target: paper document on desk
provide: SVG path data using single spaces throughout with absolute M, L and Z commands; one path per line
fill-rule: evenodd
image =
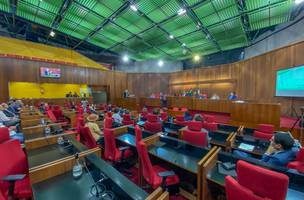
M 238 148 L 244 150 L 249 151 L 253 151 L 255 146 L 243 143 L 241 143 Z

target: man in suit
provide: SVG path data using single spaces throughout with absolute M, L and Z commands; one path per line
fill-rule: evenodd
M 295 160 L 297 152 L 299 151 L 299 147 L 295 145 L 295 142 L 291 135 L 287 133 L 283 132 L 276 132 L 274 136 L 271 139 L 271 144 L 268 149 L 266 153 L 263 156 L 262 161 L 272 165 L 285 167 L 290 162 L 294 160 Z

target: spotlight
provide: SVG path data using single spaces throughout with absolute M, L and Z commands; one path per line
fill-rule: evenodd
M 185 47 L 187 45 L 184 43 L 182 43 L 182 47 Z
M 163 66 L 164 62 L 161 60 L 158 61 L 158 66 L 161 67 Z
M 200 61 L 201 57 L 198 55 L 194 55 L 193 60 L 194 58 L 195 63 L 196 62 Z
M 124 55 L 122 59 L 123 59 L 124 62 L 128 62 L 129 60 L 129 59 L 128 55 Z
M 134 4 L 130 6 L 131 10 L 135 11 L 136 12 L 138 10 L 136 6 Z
M 174 39 L 174 36 L 173 35 L 169 35 L 170 40 L 171 39 Z
M 304 2 L 304 0 L 295 0 L 295 4 L 302 4 L 300 3 Z
M 54 31 L 50 31 L 49 35 L 52 37 L 56 36 L 55 35 L 55 32 Z
M 182 15 L 186 13 L 186 10 L 183 8 L 182 8 L 178 10 L 177 13 L 178 15 Z

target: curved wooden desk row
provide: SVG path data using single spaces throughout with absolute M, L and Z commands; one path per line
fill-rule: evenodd
M 80 101 L 84 99 L 85 99 L 92 103 L 92 97 L 87 98 L 77 97 L 72 97 L 70 98 L 39 98 L 25 99 L 21 99 L 24 104 L 26 105 L 30 105 L 34 106 L 42 102 L 46 102 L 51 105 L 52 104 L 64 106 L 65 104 L 66 103 L 72 101 L 76 103 L 82 102 Z
M 109 178 L 105 183 L 112 185 L 107 187 L 115 187 L 113 191 L 120 190 L 119 195 L 126 195 L 127 199 L 150 200 L 169 200 L 169 193 L 158 188 L 150 195 L 130 181 L 119 172 L 101 158 L 102 149 L 98 147 L 92 149 L 88 149 L 71 137 L 67 136 L 72 147 L 67 148 L 67 147 L 59 145 L 51 141 L 43 146 L 34 147 L 30 149 L 26 149 L 30 168 L 29 171 L 30 178 L 33 190 L 34 199 L 39 200 L 64 199 L 67 200 L 81 200 L 89 198 L 90 195 L 92 195 L 91 191 L 92 185 L 96 182 L 95 177 L 98 181 L 98 173 L 93 173 L 96 172 L 102 173 Z M 79 154 L 80 161 L 83 166 L 88 164 L 88 168 L 83 168 L 83 175 L 78 179 L 74 179 L 72 175 L 72 170 L 75 163 L 75 153 Z M 69 192 L 65 191 L 66 188 Z
M 232 153 L 220 151 L 222 148 L 216 145 L 209 149 L 191 145 L 188 143 L 175 138 L 169 137 L 165 135 L 161 132 L 157 134 L 153 134 L 143 130 L 143 140 L 148 147 L 148 151 L 152 160 L 158 160 L 155 162 L 160 162 L 165 163 L 175 169 L 174 171 L 178 174 L 181 180 L 185 177 L 189 177 L 186 174 L 196 177 L 196 186 L 194 191 L 190 192 L 180 187 L 180 194 L 188 199 L 207 200 L 212 199 L 211 196 L 217 192 L 211 192 L 210 187 L 211 186 L 210 182 L 217 182 L 224 194 L 224 179 L 226 175 L 220 174 L 217 170 L 217 163 L 224 162 L 222 154 L 226 156 L 226 161 L 236 162 L 240 158 L 236 158 Z M 136 149 L 134 127 L 130 126 L 124 126 L 112 130 L 117 141 L 126 145 L 128 145 L 132 148 Z M 300 197 L 304 196 L 304 191 L 296 191 L 291 187 L 288 191 L 288 195 L 287 200 L 291 200 L 293 196 Z M 227 144 L 231 146 L 236 137 L 236 133 L 232 133 L 226 139 Z M 252 159 L 247 161 L 259 165 L 261 163 L 255 163 Z M 140 169 L 139 171 L 139 177 L 143 177 Z M 295 178 L 289 180 L 294 183 Z M 240 127 L 237 131 L 239 131 L 244 127 Z M 141 165 L 139 161 L 139 169 Z M 297 176 L 296 172 L 293 176 Z M 216 200 L 216 197 L 212 198 Z
M 241 102 L 226 100 L 221 100 L 199 99 L 191 97 L 167 97 L 167 106 L 173 108 L 171 107 L 176 107 L 180 108 L 184 107 L 190 110 L 199 111 L 213 112 L 224 113 L 230 114 L 231 119 L 231 123 L 237 125 L 245 125 L 249 127 L 255 128 L 257 124 L 265 123 L 268 124 L 273 124 L 279 129 L 280 125 L 281 105 L 277 103 L 269 103 L 247 102 Z M 138 105 L 143 106 L 143 105 L 151 107 L 161 107 L 161 103 L 160 99 L 144 98 L 127 98 L 123 99 L 117 99 L 116 102 L 119 102 L 120 107 L 127 106 L 130 108 L 138 108 Z

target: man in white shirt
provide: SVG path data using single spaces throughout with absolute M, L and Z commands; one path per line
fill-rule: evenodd
M 20 120 L 14 117 L 7 117 L 3 111 L 6 109 L 1 105 L 0 106 L 0 122 L 4 124 L 6 126 L 14 126 L 18 124 Z
M 122 123 L 123 118 L 121 117 L 119 113 L 119 109 L 117 108 L 114 109 L 114 115 L 113 113 L 112 117 L 114 120 L 114 124 L 115 122 L 114 127 L 120 126 Z

